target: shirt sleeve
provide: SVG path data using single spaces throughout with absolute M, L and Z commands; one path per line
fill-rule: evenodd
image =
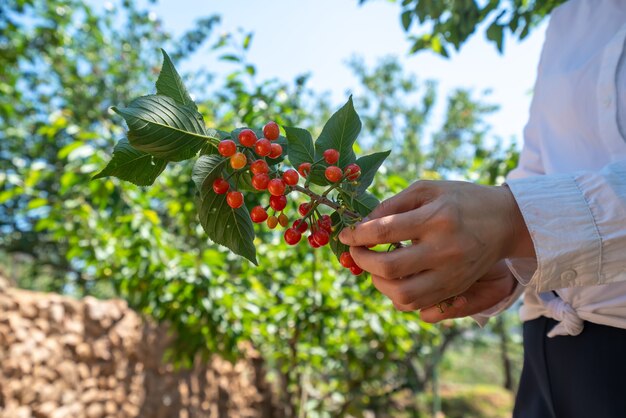
M 536 269 L 528 269 L 528 260 L 509 260 L 519 282 L 531 285 L 541 292 L 571 287 L 598 285 L 626 281 L 626 185 L 626 159 L 609 164 L 599 171 L 583 171 L 567 174 L 536 176 L 509 180 L 508 184 L 519 206 L 535 246 L 536 258 Z M 516 263 L 524 263 L 526 268 L 516 268 Z

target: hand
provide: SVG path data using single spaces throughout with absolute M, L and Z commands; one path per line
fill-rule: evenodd
M 399 194 L 383 202 L 369 215 L 369 219 L 352 229 L 345 228 L 339 237 L 343 243 L 351 246 L 350 251 L 355 262 L 363 269 L 371 273 L 374 286 L 398 305 L 410 306 L 413 310 L 434 305 L 451 297 L 461 294 L 487 273 L 502 258 L 517 256 L 534 256 L 534 251 L 528 231 L 512 194 L 507 187 L 482 186 L 464 182 L 436 181 L 418 181 Z M 365 246 L 405 241 L 409 240 L 414 244 L 387 253 L 368 250 Z
M 445 319 L 458 318 L 470 316 L 487 310 L 511 295 L 516 288 L 517 282 L 506 265 L 504 261 L 500 261 L 484 276 L 477 281 L 455 299 L 453 301 L 451 305 L 444 303 L 440 306 L 432 306 L 421 310 L 420 316 L 423 321 L 431 323 L 435 323 Z M 400 310 L 407 310 L 404 306 L 395 305 Z

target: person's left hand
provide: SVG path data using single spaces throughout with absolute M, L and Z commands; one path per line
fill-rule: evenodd
M 501 259 L 513 256 L 535 256 L 531 240 L 512 193 L 505 187 L 493 187 L 476 185 L 472 183 L 444 181 L 418 181 L 399 194 L 383 202 L 369 215 L 369 219 L 353 228 L 344 228 L 339 237 L 344 244 L 351 246 L 350 252 L 357 265 L 371 273 L 373 284 L 397 305 L 407 306 L 414 310 L 435 305 L 447 299 L 461 294 L 487 273 Z M 388 252 L 377 252 L 365 248 L 374 244 L 393 243 L 410 240 L 414 244 Z

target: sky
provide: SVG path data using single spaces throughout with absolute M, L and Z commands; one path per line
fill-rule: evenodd
M 545 23 L 522 42 L 506 39 L 504 55 L 500 55 L 492 44 L 486 41 L 483 33 L 478 33 L 456 53 L 447 59 L 430 52 L 408 55 L 410 44 L 400 24 L 398 3 L 380 0 L 371 0 L 360 7 L 357 0 L 265 0 L 163 0 L 151 8 L 167 29 L 178 35 L 192 26 L 196 18 L 218 13 L 223 19 L 218 31 L 233 31 L 239 28 L 254 32 L 254 39 L 247 59 L 257 66 L 257 73 L 260 79 L 277 78 L 289 80 L 300 74 L 311 73 L 310 87 L 321 92 L 328 91 L 337 106 L 343 103 L 351 90 L 357 87 L 357 82 L 345 62 L 354 55 L 362 57 L 369 66 L 373 65 L 381 58 L 389 55 L 398 56 L 406 70 L 422 80 L 433 79 L 438 80 L 440 96 L 457 87 L 470 88 L 478 94 L 485 90 L 493 91 L 488 97 L 490 102 L 500 105 L 500 110 L 488 119 L 495 135 L 508 140 L 515 137 L 521 141 L 523 128 L 526 122 L 537 65 L 546 27 Z M 185 64 L 189 69 L 204 67 L 215 70 L 214 55 L 200 54 Z M 441 99 L 435 110 L 435 122 L 442 117 L 444 103 Z

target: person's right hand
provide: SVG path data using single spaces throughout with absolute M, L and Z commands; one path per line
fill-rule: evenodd
M 443 303 L 420 310 L 420 316 L 423 321 L 431 323 L 435 323 L 446 319 L 466 317 L 472 315 L 482 312 L 494 306 L 512 294 L 516 287 L 517 283 L 503 259 L 491 268 L 491 270 L 477 281 L 469 288 L 455 299 L 453 301 L 451 305 Z M 397 309 L 405 311 L 412 310 L 410 305 L 406 306 L 394 304 Z

